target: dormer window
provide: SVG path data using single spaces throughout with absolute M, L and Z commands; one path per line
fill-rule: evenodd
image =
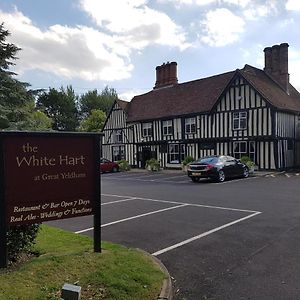
M 152 123 L 150 122 L 146 123 L 143 123 L 142 125 L 142 129 L 143 137 L 151 137 L 152 135 Z
M 186 118 L 185 121 L 185 133 L 188 134 L 192 134 L 196 132 L 196 118 L 194 117 L 190 117 L 192 118 Z
M 243 130 L 247 129 L 247 112 L 243 111 L 239 112 L 234 112 L 233 115 L 233 130 Z

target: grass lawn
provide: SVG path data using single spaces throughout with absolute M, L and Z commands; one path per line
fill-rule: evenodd
M 81 300 L 91 299 L 132 300 L 153 300 L 157 297 L 163 281 L 164 275 L 151 259 L 138 251 L 106 242 L 102 242 L 103 253 L 93 253 L 93 242 L 91 238 L 68 232 L 44 225 L 42 225 L 34 248 L 40 255 L 14 269 L 0 270 L 0 300 L 33 300 L 60 299 L 60 290 L 64 283 L 77 283 L 82 287 Z

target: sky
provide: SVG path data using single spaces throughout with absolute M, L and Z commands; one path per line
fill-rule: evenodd
M 152 90 L 155 83 L 155 67 L 164 63 L 176 61 L 179 83 L 202 78 L 242 68 L 246 63 L 263 70 L 264 64 L 264 56 L 263 49 L 276 44 L 289 43 L 289 70 L 291 83 L 300 91 L 300 0 L 120 0 L 0 0 L 0 20 L 11 33 L 8 41 L 15 44 L 22 49 L 17 55 L 18 59 L 14 68 L 18 79 L 30 83 L 33 89 L 61 88 L 71 84 L 78 95 L 96 89 L 100 92 L 107 86 L 115 89 L 122 100 L 130 101 L 134 95 L 142 94 Z

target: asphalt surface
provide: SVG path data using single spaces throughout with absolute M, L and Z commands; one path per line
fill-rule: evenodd
M 183 173 L 141 173 L 129 172 L 125 173 L 106 174 L 102 175 L 102 239 L 132 247 L 138 247 L 156 256 L 163 262 L 172 276 L 175 295 L 174 299 L 285 299 L 300 299 L 300 286 L 298 281 L 300 274 L 300 176 L 293 174 L 232 180 L 221 183 L 215 183 L 205 180 L 193 184 Z M 50 224 L 69 230 L 92 236 L 92 216 L 83 217 L 52 222 Z

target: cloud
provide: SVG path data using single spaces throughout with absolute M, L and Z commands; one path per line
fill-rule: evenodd
M 288 0 L 285 7 L 286 7 L 287 10 L 296 11 L 300 11 L 300 4 L 299 0 Z
M 228 4 L 229 5 L 233 5 L 241 7 L 246 7 L 250 2 L 250 0 L 159 0 L 157 1 L 161 3 L 165 3 L 169 2 L 172 3 L 177 7 L 179 7 L 185 5 L 189 5 L 206 6 L 215 4 L 216 5 L 220 6 Z
M 84 7 L 85 12 L 92 16 L 99 28 L 76 25 L 72 27 L 56 24 L 43 30 L 39 28 L 26 16 L 15 7 L 14 11 L 10 13 L 0 11 L 0 18 L 4 25 L 12 34 L 8 40 L 23 49 L 18 54 L 20 59 L 17 64 L 16 73 L 22 73 L 29 70 L 40 70 L 70 79 L 77 78 L 90 81 L 97 80 L 113 81 L 129 78 L 133 69 L 131 58 L 134 52 L 142 51 L 145 47 L 156 44 L 167 46 L 176 47 L 182 50 L 189 47 L 182 29 L 178 26 L 165 14 L 148 8 L 145 0 L 118 1 L 118 10 L 115 9 L 115 1 L 103 1 L 81 0 L 81 8 Z
M 129 77 L 133 67 L 128 58 L 129 52 L 127 48 L 115 38 L 90 28 L 84 26 L 70 27 L 58 25 L 51 26 L 47 30 L 43 31 L 34 25 L 31 20 L 16 9 L 13 13 L 5 13 L 0 10 L 0 18 L 4 23 L 5 29 L 6 27 L 12 34 L 8 40 L 23 49 L 18 54 L 19 59 L 15 70 L 20 73 L 29 70 L 40 70 L 68 78 L 80 78 L 86 80 L 105 80 L 109 81 L 123 79 Z
M 139 90 L 133 89 L 135 90 L 132 90 L 125 92 L 119 94 L 119 99 L 130 102 L 134 96 L 139 95 L 145 93 L 145 90 Z
M 300 51 L 292 47 L 290 47 L 289 50 L 289 65 L 290 81 L 293 86 L 299 91 L 300 91 L 300 80 L 299 82 L 300 74 Z
M 235 15 L 229 10 L 225 8 L 219 8 L 221 9 L 212 10 L 207 13 L 205 19 L 201 23 L 204 33 L 201 39 L 202 42 L 211 46 L 219 47 L 224 46 L 236 42 L 244 31 L 244 27 L 245 23 L 243 19 Z
M 147 0 L 133 0 L 129 1 L 125 0 L 112 0 L 108 1 L 88 0 L 81 0 L 80 3 L 82 9 L 90 15 L 99 28 L 104 29 L 112 34 L 117 35 L 124 43 L 128 43 L 135 49 L 140 49 L 152 44 L 176 47 L 183 50 L 190 46 L 186 41 L 184 30 L 179 26 L 166 14 L 157 10 L 152 9 L 147 6 Z

